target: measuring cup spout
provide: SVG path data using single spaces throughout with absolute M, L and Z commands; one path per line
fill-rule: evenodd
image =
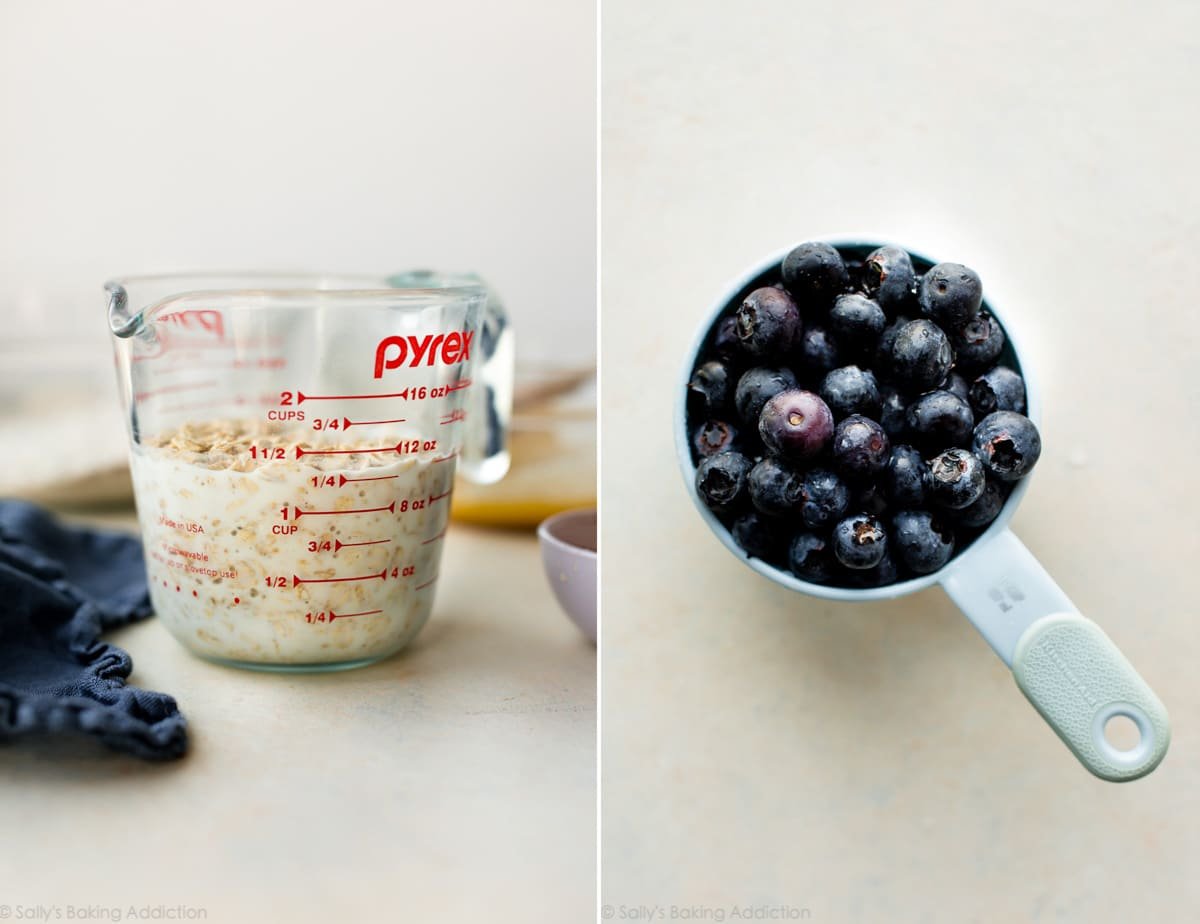
M 469 392 L 468 426 L 464 438 L 461 471 L 466 478 L 481 485 L 499 481 L 508 471 L 511 459 L 508 447 L 508 433 L 512 412 L 514 369 L 514 347 L 513 332 L 502 304 L 489 292 L 483 307 L 478 333 L 480 348 L 475 387 Z
M 491 484 L 501 479 L 510 467 L 511 457 L 508 447 L 508 434 L 512 413 L 514 382 L 515 348 L 513 331 L 501 299 L 485 281 L 474 273 L 448 274 L 426 269 L 402 271 L 388 277 L 388 284 L 400 288 L 440 288 L 465 285 L 477 286 L 487 294 L 480 307 L 475 336 L 476 352 L 470 374 L 472 379 L 466 399 L 467 418 L 458 469 L 466 479 L 478 484 Z

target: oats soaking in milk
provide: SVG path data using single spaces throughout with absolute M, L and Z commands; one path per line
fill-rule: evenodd
M 346 664 L 380 658 L 399 650 L 417 633 L 430 614 L 456 461 L 415 438 L 370 453 L 337 441 L 313 445 L 311 432 L 301 434 L 285 425 L 253 421 L 219 420 L 178 427 L 134 446 L 132 466 L 154 609 L 170 630 L 197 654 L 216 659 L 265 665 Z

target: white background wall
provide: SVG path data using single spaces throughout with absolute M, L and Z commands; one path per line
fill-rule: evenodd
M 108 367 L 100 285 L 108 276 L 166 269 L 254 267 L 383 272 L 416 265 L 475 270 L 491 281 L 510 306 L 526 356 L 552 347 L 567 359 L 588 359 L 595 351 L 595 7 L 593 2 L 446 0 L 423 4 L 348 0 L 333 3 L 221 0 L 193 3 L 0 0 L 0 319 L 22 332 L 61 334 L 86 360 Z

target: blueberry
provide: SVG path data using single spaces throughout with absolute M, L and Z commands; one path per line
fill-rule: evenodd
M 702 458 L 714 455 L 723 451 L 734 448 L 737 440 L 737 429 L 730 424 L 717 420 L 708 420 L 694 430 L 692 440 L 692 445 L 696 455 Z
M 954 512 L 954 518 L 961 525 L 970 528 L 981 528 L 991 523 L 1000 512 L 1007 498 L 1007 487 L 988 477 L 983 491 L 978 499 L 970 505 Z
M 849 505 L 850 493 L 846 485 L 832 472 L 821 469 L 813 469 L 806 474 L 803 481 L 800 517 L 805 526 L 815 530 L 824 529 L 844 515 Z
M 969 403 L 969 386 L 965 378 L 956 372 L 951 372 L 940 386 L 941 390 L 949 391 Z
M 971 369 L 980 369 L 988 367 L 998 358 L 1004 347 L 1005 341 L 1004 333 L 999 324 L 989 312 L 983 311 L 959 332 L 955 334 L 952 342 L 957 360 L 960 366 Z
M 982 301 L 982 286 L 979 276 L 968 267 L 955 263 L 940 263 L 931 268 L 922 278 L 919 290 L 919 300 L 922 312 L 925 316 L 930 317 L 945 329 L 955 331 L 960 330 L 979 314 Z
M 859 294 L 855 293 L 842 295 L 837 298 L 829 314 L 829 323 L 835 334 L 849 343 L 864 344 L 877 339 L 886 326 L 886 316 L 878 303 Z
M 767 456 L 750 469 L 747 478 L 747 488 L 751 502 L 759 512 L 772 516 L 783 516 L 795 510 L 801 502 L 803 491 L 803 476 L 785 462 Z
M 763 287 L 753 291 L 745 298 L 735 314 L 737 335 L 745 351 L 751 356 L 761 358 L 779 356 L 791 349 L 798 339 L 802 329 L 800 314 L 790 295 L 784 290 L 773 287 Z
M 927 467 L 919 451 L 907 444 L 893 447 L 889 461 L 881 480 L 884 492 L 894 506 L 900 509 L 920 507 L 924 502 L 925 492 L 924 484 Z
M 1015 481 L 1027 474 L 1035 465 L 1041 453 L 1041 437 L 1036 427 L 1028 417 L 1014 411 L 996 411 L 986 416 L 974 429 L 973 444 L 975 453 L 991 474 L 1003 481 Z
M 846 572 L 846 576 L 848 583 L 857 588 L 869 588 L 886 586 L 897 582 L 899 576 L 898 569 L 890 552 L 885 552 L 884 556 L 876 566 L 867 569 L 853 570 Z
M 733 524 L 730 531 L 735 541 L 748 555 L 768 561 L 775 561 L 780 555 L 783 548 L 784 535 L 779 522 L 752 511 L 738 518 Z
M 915 574 L 927 574 L 939 570 L 948 562 L 954 552 L 954 533 L 942 518 L 923 510 L 897 512 L 892 519 L 892 538 L 893 546 L 905 566 Z
M 767 401 L 760 416 L 758 428 L 761 439 L 769 452 L 796 461 L 803 461 L 818 455 L 829 444 L 834 432 L 834 418 L 829 406 L 817 395 L 808 391 L 792 389 L 777 394 Z
M 763 407 L 770 398 L 783 391 L 796 387 L 796 379 L 790 369 L 753 368 L 744 373 L 739 380 L 734 395 L 734 403 L 739 416 L 743 423 L 756 430 Z
M 890 444 L 886 434 L 878 423 L 861 415 L 851 415 L 839 423 L 835 431 L 833 446 L 833 456 L 836 470 L 847 479 L 861 481 L 874 477 L 885 467 L 890 456 Z
M 870 569 L 880 564 L 888 550 L 888 536 L 879 519 L 866 513 L 859 513 L 844 518 L 835 525 L 832 538 L 834 555 L 843 566 L 852 569 Z
M 948 509 L 961 509 L 974 503 L 983 493 L 986 485 L 985 470 L 979 459 L 970 451 L 954 447 L 941 453 L 930 462 L 928 471 L 927 488 L 930 498 L 938 504 Z
M 689 414 L 696 416 L 717 416 L 727 405 L 731 394 L 732 384 L 725 364 L 718 361 L 709 361 L 700 365 L 694 372 L 688 384 L 688 402 Z
M 875 376 L 869 371 L 865 371 L 856 365 L 849 365 L 830 371 L 823 380 L 820 387 L 820 395 L 833 413 L 838 419 L 854 414 L 860 414 L 874 418 L 879 414 L 881 399 Z
M 832 579 L 835 569 L 835 564 L 826 540 L 820 536 L 812 533 L 801 532 L 796 534 L 790 544 L 788 557 L 790 570 L 800 579 L 815 583 L 826 583 Z
M 1024 413 L 1026 409 L 1026 401 L 1024 381 L 1018 373 L 1006 366 L 996 366 L 977 378 L 971 386 L 969 399 L 976 415 L 982 417 L 994 411 L 1003 410 Z
M 731 509 L 746 496 L 752 464 L 743 454 L 733 451 L 725 451 L 704 459 L 697 468 L 695 479 L 696 490 L 703 501 L 713 510 L 724 511 Z
M 819 377 L 840 365 L 839 352 L 837 345 L 833 338 L 824 328 L 817 326 L 809 326 L 804 331 L 800 338 L 799 357 L 804 368 L 815 376 Z
M 938 450 L 949 447 L 969 445 L 974 424 L 974 419 L 969 403 L 948 391 L 936 390 L 921 396 L 908 407 L 906 418 L 909 432 L 914 441 L 927 448 Z
M 863 512 L 873 516 L 882 516 L 888 508 L 888 503 L 886 495 L 879 484 L 871 482 L 864 485 L 859 485 L 852 495 L 849 508 Z
M 867 292 L 886 312 L 893 314 L 908 307 L 916 296 L 917 278 L 909 254 L 900 248 L 884 246 L 871 253 L 866 259 L 863 270 L 863 283 Z
M 719 359 L 727 363 L 734 363 L 745 357 L 740 340 L 737 333 L 737 320 L 735 316 L 730 315 L 721 319 L 714 332 L 712 342 L 712 353 Z
M 935 388 L 944 381 L 954 361 L 954 354 L 945 333 L 935 324 L 927 320 L 919 319 L 906 324 L 897 332 L 892 349 L 892 371 L 898 381 L 903 385 L 917 391 Z
M 904 316 L 900 316 L 886 326 L 880 336 L 876 344 L 876 349 L 873 358 L 875 366 L 881 376 L 886 377 L 890 376 L 892 368 L 892 353 L 896 337 L 901 329 L 913 319 Z
M 907 428 L 907 422 L 906 417 L 907 403 L 899 391 L 894 388 L 888 387 L 883 390 L 879 421 L 890 439 L 894 440 L 903 437 Z
M 787 254 L 782 263 L 782 274 L 784 283 L 795 298 L 822 308 L 828 306 L 836 295 L 846 290 L 849 284 L 849 278 L 843 258 L 835 248 L 824 242 L 807 242 L 799 245 Z

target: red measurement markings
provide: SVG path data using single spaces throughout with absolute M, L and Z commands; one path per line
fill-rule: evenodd
M 282 356 L 246 356 L 239 358 L 235 358 L 231 362 L 220 364 L 220 368 L 249 369 L 274 369 L 285 368 L 287 364 L 287 358 Z
M 323 455 L 346 454 L 367 453 L 394 452 L 398 453 L 401 451 L 398 444 L 397 446 L 366 448 L 361 448 L 338 450 L 308 450 L 296 445 L 296 458 L 298 459 L 306 455 Z
M 431 464 L 435 464 L 448 461 L 457 457 L 458 453 L 457 451 L 455 452 L 443 457 L 436 458 L 431 461 Z
M 465 411 L 460 409 L 456 409 L 449 414 L 444 416 L 440 421 L 442 425 L 446 425 L 465 420 L 467 415 Z
M 435 583 L 439 579 L 436 574 L 435 577 L 428 581 L 414 588 L 416 590 L 420 590 L 430 586 Z
M 421 544 L 426 545 L 441 540 L 446 535 L 446 529 L 443 529 L 440 533 L 430 538 L 423 540 Z
M 364 611 L 355 613 L 343 614 L 338 614 L 332 611 L 329 612 L 329 623 L 339 618 L 348 618 L 379 614 L 383 612 L 380 608 L 376 610 Z
M 353 400 L 387 398 L 395 398 L 408 399 L 409 389 L 405 389 L 398 393 L 376 394 L 341 395 L 307 395 L 298 391 L 296 395 L 298 405 L 312 400 Z
M 402 423 L 406 422 L 406 419 L 373 420 L 353 421 L 348 418 L 343 418 L 343 430 L 349 429 L 351 426 L 376 425 Z
M 378 573 L 359 576 L 324 579 L 308 579 L 293 575 L 293 581 L 292 586 L 294 587 L 307 583 L 331 583 L 360 581 L 374 579 L 385 580 L 387 574 L 386 569 Z
M 429 499 L 429 503 L 431 504 L 446 498 L 450 496 L 452 492 L 450 489 L 445 492 L 440 494 L 434 495 L 430 495 Z
M 473 380 L 469 379 L 464 379 L 446 388 L 446 394 L 448 394 L 470 387 Z
M 214 387 L 218 384 L 214 381 L 204 381 L 206 382 L 182 383 L 176 385 L 166 386 L 162 388 L 138 393 L 134 396 L 136 400 L 142 400 L 160 395 L 183 392 L 205 388 Z
M 186 404 L 174 405 L 170 407 L 160 408 L 159 412 L 164 414 L 202 410 L 214 410 L 232 405 L 241 406 L 248 404 L 248 400 L 241 396 L 234 396 L 223 401 L 211 402 L 201 402 Z
M 343 486 L 347 483 L 356 482 L 366 482 L 384 480 L 390 480 L 398 478 L 398 475 L 378 476 L 354 478 L 350 478 L 340 474 L 339 477 L 339 486 Z
M 356 542 L 343 542 L 339 540 L 335 540 L 335 552 L 347 547 L 368 546 L 378 544 L 389 543 L 393 540 L 389 538 L 375 540 Z
M 302 515 L 344 515 L 386 511 L 394 513 L 396 501 L 392 501 L 390 504 L 384 507 L 368 508 L 360 508 L 341 510 L 303 510 L 297 506 L 294 509 L 294 518 L 298 520 Z

